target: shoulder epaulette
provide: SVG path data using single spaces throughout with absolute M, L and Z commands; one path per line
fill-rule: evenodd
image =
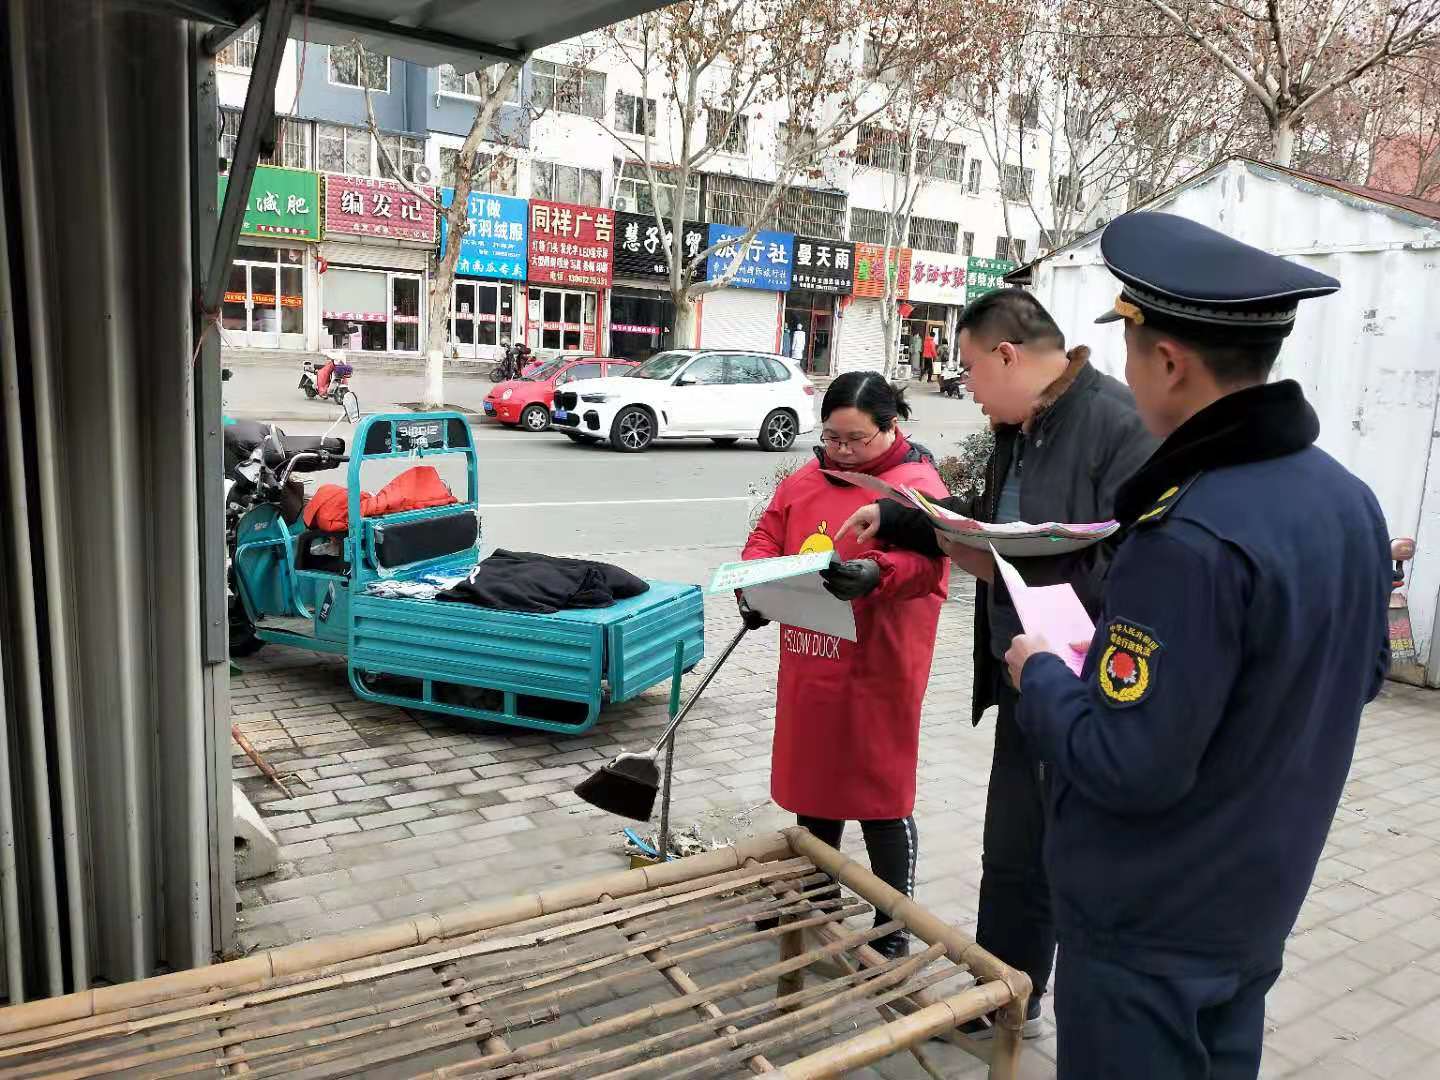
M 1152 507 L 1135 519 L 1135 526 L 1155 524 L 1163 520 L 1180 501 L 1201 473 L 1196 473 L 1178 485 L 1169 488 L 1163 492 Z

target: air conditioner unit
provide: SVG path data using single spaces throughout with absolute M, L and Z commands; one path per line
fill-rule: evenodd
M 433 173 L 430 167 L 423 163 L 414 163 L 411 169 L 411 181 L 416 184 L 421 185 L 428 185 L 432 183 L 433 179 Z
M 631 198 L 627 196 L 616 196 L 614 201 L 616 210 L 622 212 L 631 212 L 633 209 L 633 203 Z

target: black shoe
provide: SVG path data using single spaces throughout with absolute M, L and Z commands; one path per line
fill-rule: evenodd
M 909 955 L 909 934 L 902 930 L 893 932 L 870 943 L 870 947 L 886 959 L 892 961 Z
M 977 1041 L 987 1041 L 994 1037 L 994 1013 L 965 1022 L 958 1028 L 961 1033 Z M 1042 1034 L 1041 1003 L 1039 997 L 1032 996 L 1029 1000 L 1025 1022 L 1022 1027 L 1021 1034 L 1023 1039 L 1036 1039 Z

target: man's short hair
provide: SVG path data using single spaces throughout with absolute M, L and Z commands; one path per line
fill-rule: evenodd
M 1193 350 L 1201 359 L 1208 371 L 1221 386 L 1232 387 L 1255 385 L 1266 382 L 1283 345 L 1283 339 L 1266 340 L 1247 342 L 1224 341 L 1218 336 L 1214 339 L 1175 333 L 1169 330 L 1143 326 L 1135 328 L 1152 341 L 1159 336 L 1168 337 Z
M 1031 294 L 1020 288 L 1006 288 L 987 293 L 966 306 L 960 315 L 957 324 L 957 333 L 968 329 L 973 337 L 997 344 L 1005 342 L 1065 348 L 1065 339 L 1062 331 L 1041 303 Z

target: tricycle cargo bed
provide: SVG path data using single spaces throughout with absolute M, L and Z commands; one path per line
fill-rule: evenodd
M 593 726 L 605 701 L 624 701 L 671 677 L 676 641 L 683 642 L 683 666 L 687 671 L 703 657 L 703 603 L 698 586 L 651 581 L 649 591 L 606 608 L 564 611 L 546 615 L 508 612 L 446 601 L 355 595 L 351 598 L 350 665 L 354 690 L 363 698 L 472 718 L 568 733 L 582 733 Z

